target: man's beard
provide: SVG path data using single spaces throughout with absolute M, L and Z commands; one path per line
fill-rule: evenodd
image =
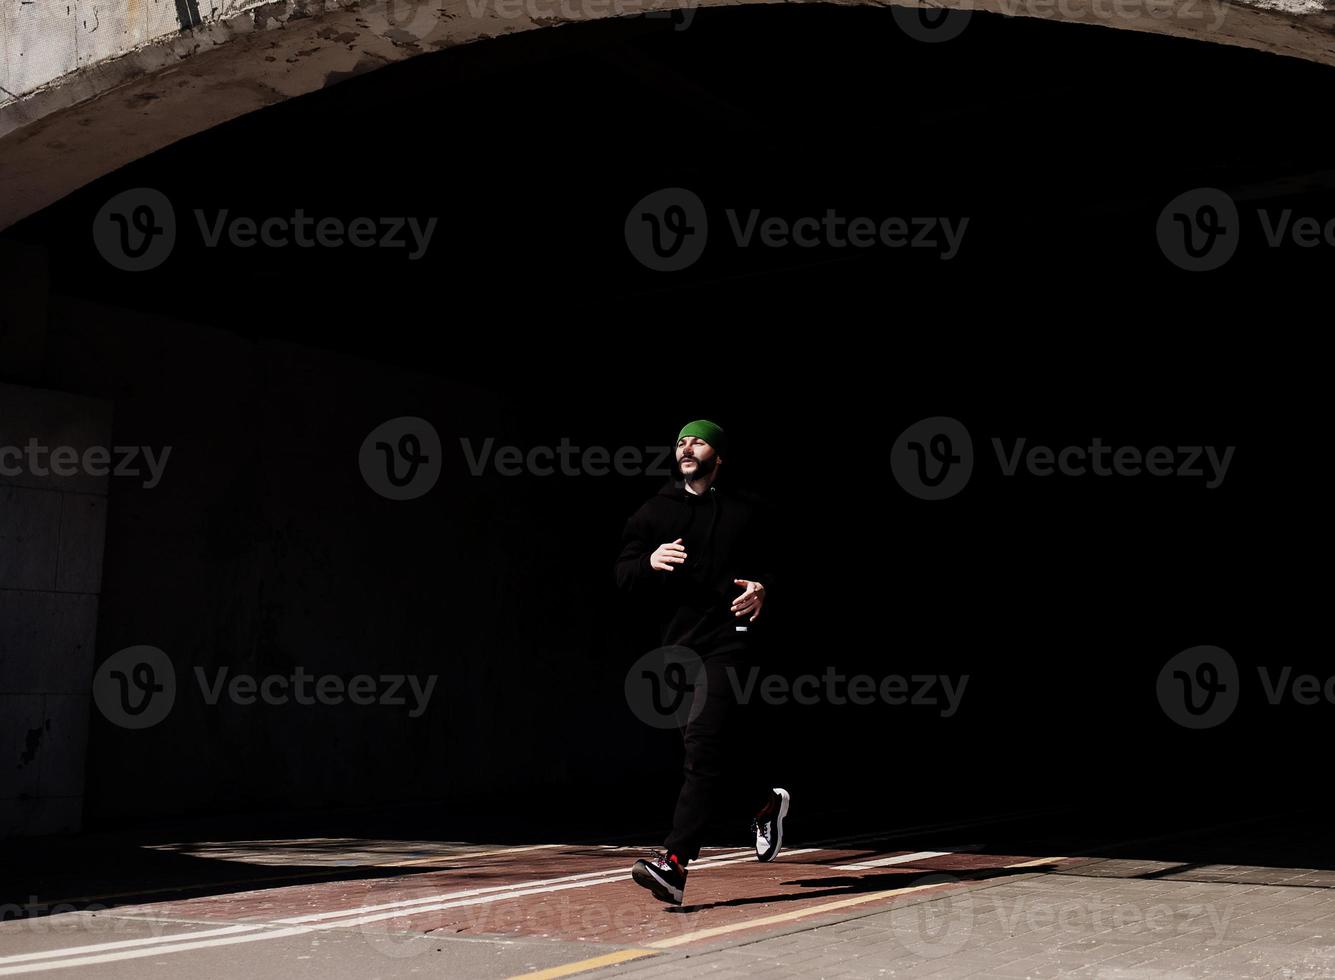
M 707 459 L 701 459 L 697 457 L 692 457 L 698 466 L 690 476 L 683 472 L 680 459 L 677 463 L 677 474 L 684 480 L 693 482 L 705 477 L 715 470 L 717 458 L 712 456 Z

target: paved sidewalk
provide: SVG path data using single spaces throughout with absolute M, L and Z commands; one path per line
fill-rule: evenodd
M 1102 980 L 1200 980 L 1207 978 L 1268 978 L 1298 980 L 1335 977 L 1335 872 L 1235 866 L 1205 866 L 1130 860 L 1096 860 L 1063 870 L 965 887 L 929 898 L 905 895 L 893 908 L 802 927 L 781 936 L 632 963 L 586 976 L 650 977 L 800 977 L 849 978 L 964 977 L 1001 979 L 1075 977 Z
M 607 842 L 484 843 L 417 838 L 188 836 L 169 843 L 108 836 L 24 843 L 0 853 L 0 874 L 10 901 L 0 903 L 0 975 L 109 980 L 172 980 L 184 976 L 257 980 L 398 980 L 418 976 L 461 976 L 480 980 L 633 977 L 1089 978 L 1093 980 L 1335 979 L 1335 851 L 1323 812 L 1168 826 L 1153 814 L 1138 828 L 1115 820 L 1116 839 L 1078 815 L 1026 812 L 794 841 L 774 863 L 758 863 L 753 848 L 710 847 L 692 866 L 685 907 L 664 906 L 631 881 L 627 871 L 642 845 Z

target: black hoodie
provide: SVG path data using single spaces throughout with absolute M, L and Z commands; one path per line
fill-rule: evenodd
M 655 496 L 646 501 L 626 523 L 615 571 L 617 585 L 624 592 L 648 600 L 660 627 L 662 645 L 684 645 L 703 655 L 720 643 L 750 636 L 736 631 L 737 624 L 755 628 L 765 621 L 766 607 L 755 625 L 747 617 L 737 618 L 729 608 L 745 587 L 733 583 L 736 578 L 758 581 L 765 586 L 766 606 L 771 602 L 774 573 L 772 566 L 773 547 L 762 502 L 752 495 L 711 486 L 703 495 L 690 494 L 681 481 L 669 481 Z M 687 560 L 669 571 L 652 570 L 649 559 L 658 546 L 682 538 Z

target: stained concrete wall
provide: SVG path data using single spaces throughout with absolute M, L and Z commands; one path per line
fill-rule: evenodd
M 0 837 L 79 830 L 81 824 L 92 671 L 106 520 L 108 477 L 81 472 L 56 476 L 48 452 L 66 446 L 81 455 L 89 448 L 109 446 L 112 412 L 107 401 L 36 388 L 0 384 Z M 27 451 L 39 447 L 48 451 L 39 455 Z
M 223 19 L 259 5 L 266 0 L 122 0 L 110 3 L 99 0 L 35 0 L 23 3 L 6 3 L 0 10 L 0 105 L 24 96 L 68 74 L 125 55 L 131 51 L 191 27 Z

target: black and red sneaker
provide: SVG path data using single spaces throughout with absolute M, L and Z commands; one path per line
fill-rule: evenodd
M 789 808 L 790 794 L 783 788 L 774 788 L 771 792 L 769 800 L 753 819 L 751 829 L 755 839 L 756 856 L 759 861 L 765 862 L 773 860 L 781 850 L 783 835 L 783 823 Z
M 662 901 L 677 905 L 682 903 L 687 874 L 687 870 L 675 855 L 654 851 L 649 858 L 636 861 L 632 869 L 632 878 L 638 884 L 650 890 L 655 897 Z

